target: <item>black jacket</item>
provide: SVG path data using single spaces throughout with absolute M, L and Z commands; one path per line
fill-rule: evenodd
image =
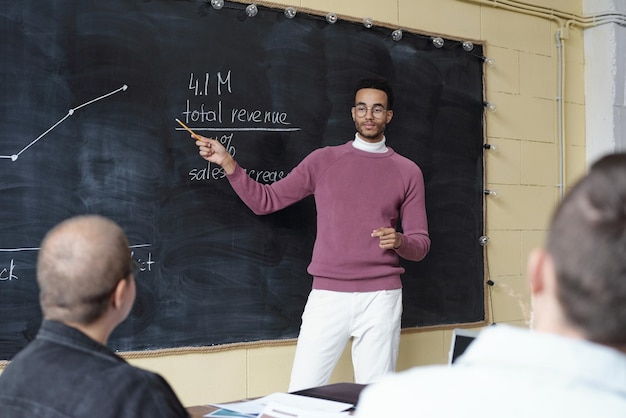
M 82 418 L 188 417 L 188 414 L 167 382 L 157 374 L 132 366 L 105 346 L 93 340 L 78 330 L 56 321 L 44 321 L 35 339 L 19 352 L 0 375 L 0 417 L 7 418 L 35 417 L 40 418 Z

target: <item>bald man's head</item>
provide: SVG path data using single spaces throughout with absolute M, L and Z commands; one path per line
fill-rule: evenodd
M 50 230 L 42 242 L 37 263 L 37 279 L 40 290 L 40 301 L 45 319 L 49 319 L 84 324 L 90 324 L 101 316 L 106 310 L 109 297 L 120 280 L 129 276 L 132 270 L 132 262 L 127 237 L 121 228 L 114 222 L 101 216 L 93 215 L 85 215 L 68 219 Z

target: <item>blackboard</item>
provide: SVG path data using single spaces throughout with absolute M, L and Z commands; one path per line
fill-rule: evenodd
M 376 74 L 390 78 L 396 90 L 395 116 L 387 131 L 388 145 L 419 164 L 424 172 L 432 250 L 420 263 L 405 262 L 403 328 L 483 321 L 484 317 L 483 250 L 478 241 L 483 232 L 483 64 L 481 44 L 466 52 L 459 41 L 447 39 L 443 48 L 434 47 L 429 36 L 409 33 L 394 41 L 391 28 L 340 19 L 332 25 L 323 16 L 300 12 L 291 20 L 281 10 L 259 6 L 257 16 L 247 16 L 245 4 L 227 2 L 221 10 L 204 1 L 144 0 L 66 0 L 62 1 L 4 0 L 0 7 L 0 186 L 0 359 L 9 359 L 35 336 L 41 321 L 35 272 L 37 250 L 44 233 L 59 221 L 77 214 L 96 213 L 110 217 L 123 226 L 142 269 L 138 276 L 138 297 L 130 317 L 114 332 L 109 345 L 120 351 L 135 351 L 296 338 L 311 279 L 306 272 L 315 236 L 315 209 L 312 197 L 268 217 L 253 215 L 235 195 L 220 170 L 201 159 L 190 136 L 174 122 L 177 117 L 204 134 L 220 138 L 250 175 L 266 183 L 282 178 L 314 148 L 344 143 L 355 136 L 349 111 L 353 103 L 352 85 L 361 76 Z

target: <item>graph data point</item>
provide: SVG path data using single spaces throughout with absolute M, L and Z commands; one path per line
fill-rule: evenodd
M 14 154 L 15 155 L 11 155 L 11 159 L 12 161 L 16 161 L 18 159 L 18 155 Z

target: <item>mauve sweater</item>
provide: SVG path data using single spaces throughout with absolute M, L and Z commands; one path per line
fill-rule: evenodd
M 310 195 L 314 195 L 317 212 L 317 234 L 311 261 L 307 270 L 313 277 L 313 288 L 345 292 L 366 292 L 402 288 L 400 276 L 405 271 L 399 264 L 398 256 L 417 262 L 425 257 L 430 247 L 425 207 L 423 175 L 420 168 L 412 161 L 396 153 L 389 147 L 385 153 L 374 153 L 356 149 L 351 141 L 343 145 L 323 147 L 312 152 L 284 178 L 272 184 L 261 184 L 250 178 L 240 166 L 236 165 L 234 172 L 227 177 L 234 190 L 242 200 L 255 214 L 262 215 L 280 210 Z M 395 250 L 384 250 L 379 247 L 379 237 L 371 237 L 372 231 L 380 227 L 396 227 L 400 219 L 402 227 L 402 246 Z

